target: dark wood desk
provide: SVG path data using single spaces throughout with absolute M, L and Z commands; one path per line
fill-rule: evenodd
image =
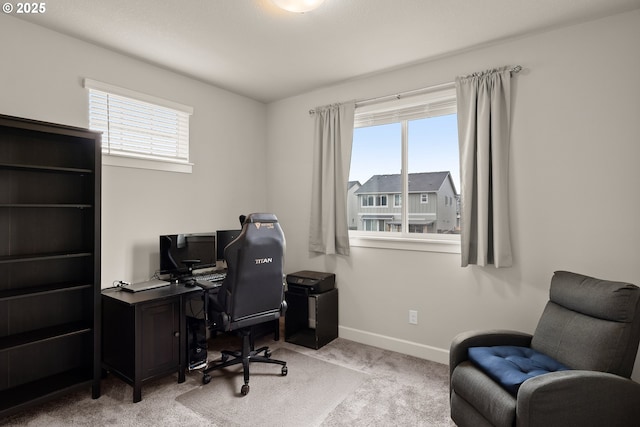
M 116 288 L 102 290 L 102 368 L 116 375 L 133 386 L 133 402 L 139 402 L 141 398 L 141 386 L 146 381 L 178 371 L 178 383 L 184 382 L 187 365 L 187 337 L 185 311 L 185 303 L 191 298 L 200 298 L 203 289 L 196 287 L 187 287 L 181 284 L 172 284 L 165 287 L 132 293 Z

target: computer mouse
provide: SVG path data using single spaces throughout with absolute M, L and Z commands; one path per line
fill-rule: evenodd
M 185 283 L 184 283 L 186 287 L 192 287 L 196 286 L 196 281 L 192 279 L 188 279 L 190 280 L 185 281 Z

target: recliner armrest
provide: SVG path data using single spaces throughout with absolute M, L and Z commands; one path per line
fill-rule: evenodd
M 592 426 L 626 426 L 635 425 L 640 419 L 640 384 L 621 376 L 596 371 L 571 370 L 551 373 L 532 378 L 524 382 L 519 390 L 517 398 L 517 426 L 538 427 L 554 425 L 587 427 Z
M 462 362 L 468 359 L 468 348 L 473 347 L 479 347 L 503 345 L 507 345 L 529 347 L 532 339 L 532 335 L 527 333 L 510 330 L 484 330 L 468 331 L 458 334 L 452 341 L 450 348 L 449 358 L 450 378 L 456 366 Z

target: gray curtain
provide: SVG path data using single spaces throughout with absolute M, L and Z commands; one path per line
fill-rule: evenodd
M 349 255 L 349 242 L 347 218 L 347 189 L 350 165 L 354 118 L 355 102 L 315 108 L 314 153 L 309 250 L 316 253 Z
M 511 70 L 507 67 L 456 78 L 458 129 L 459 136 L 461 176 L 461 245 L 462 267 L 472 264 L 483 266 L 492 264 L 496 267 L 510 267 L 512 263 L 511 241 L 510 237 L 508 192 L 510 121 Z

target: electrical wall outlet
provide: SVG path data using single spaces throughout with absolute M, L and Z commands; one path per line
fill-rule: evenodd
M 418 324 L 418 312 L 415 310 L 409 310 L 409 324 Z

